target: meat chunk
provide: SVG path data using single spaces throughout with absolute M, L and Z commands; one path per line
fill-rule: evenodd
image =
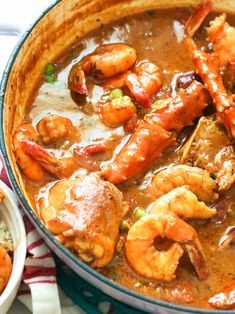
M 216 182 L 219 186 L 219 190 L 226 190 L 231 187 L 235 180 L 235 155 L 233 146 L 224 129 L 222 124 L 213 116 L 209 117 L 202 117 L 199 121 L 198 125 L 194 131 L 190 138 L 182 148 L 181 151 L 182 155 L 181 158 L 181 162 L 186 162 L 192 165 L 206 170 L 214 177 Z
M 81 259 L 95 267 L 100 267 L 105 265 L 110 262 L 113 256 L 118 235 L 119 225 L 128 208 L 126 204 L 123 200 L 123 195 L 113 184 L 104 181 L 96 175 L 89 175 L 91 176 L 82 177 L 78 179 L 57 181 L 53 186 L 49 186 L 45 195 L 38 200 L 38 204 L 40 215 L 48 230 L 55 234 L 62 243 L 77 254 Z

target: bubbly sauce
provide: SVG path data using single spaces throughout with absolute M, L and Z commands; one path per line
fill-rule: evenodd
M 113 139 L 114 153 L 102 156 L 102 165 L 109 162 L 125 143 L 129 136 L 124 133 L 122 126 L 117 128 L 109 128 L 104 125 L 94 110 L 95 103 L 99 100 L 103 92 L 102 88 L 89 84 L 89 94 L 86 99 L 72 97 L 67 86 L 67 77 L 72 65 L 99 45 L 106 43 L 125 42 L 133 46 L 137 51 L 139 60 L 148 59 L 159 66 L 164 77 L 164 85 L 156 97 L 163 97 L 167 92 L 174 74 L 194 69 L 190 58 L 182 43 L 182 22 L 188 18 L 192 11 L 185 9 L 174 10 L 147 12 L 126 18 L 116 23 L 103 27 L 88 36 L 57 62 L 58 72 L 58 81 L 53 84 L 43 83 L 40 88 L 28 116 L 29 121 L 34 125 L 43 117 L 51 113 L 55 113 L 68 117 L 79 130 L 81 134 L 81 144 L 99 143 L 105 139 Z M 198 279 L 186 255 L 182 257 L 176 273 L 177 279 L 169 283 L 158 282 L 138 276 L 129 266 L 125 258 L 122 244 L 125 240 L 125 233 L 120 234 L 116 253 L 111 263 L 98 271 L 121 285 L 145 295 L 158 299 L 199 308 L 209 308 L 208 299 L 220 291 L 224 286 L 235 285 L 235 269 L 234 265 L 235 251 L 232 246 L 223 251 L 218 249 L 218 241 L 224 232 L 227 226 L 235 224 L 235 190 L 231 189 L 225 196 L 231 204 L 231 209 L 225 223 L 219 223 L 214 219 L 198 223 L 192 223 L 199 235 L 206 257 L 210 272 L 208 278 L 202 281 Z M 178 163 L 178 147 L 174 147 L 166 152 L 161 158 L 157 160 L 144 175 L 119 186 L 130 206 L 129 219 L 134 222 L 133 211 L 136 206 L 146 207 L 149 203 L 144 191 L 152 175 L 162 168 L 173 163 Z M 37 198 L 40 187 L 27 183 L 28 193 L 33 199 Z M 66 143 L 60 149 L 50 148 L 57 155 L 70 155 L 72 147 L 68 151 Z M 190 134 L 193 128 L 187 128 L 179 138 L 179 147 Z M 205 31 L 203 28 L 197 36 L 197 40 L 200 45 L 206 45 L 205 38 Z M 86 169 L 80 169 L 73 174 L 74 177 L 87 173 Z M 233 24 L 234 18 L 230 17 L 229 22 Z M 210 14 L 209 19 L 214 17 Z M 51 178 L 52 182 L 57 180 Z

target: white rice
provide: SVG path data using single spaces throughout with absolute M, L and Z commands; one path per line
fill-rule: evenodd
M 0 220 L 0 245 L 8 251 L 8 252 L 12 252 L 13 251 L 13 247 L 12 238 L 10 233 L 6 226 L 5 222 Z

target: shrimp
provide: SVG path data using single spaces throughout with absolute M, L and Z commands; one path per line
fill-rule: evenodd
M 52 154 L 42 147 L 36 143 L 32 141 L 22 141 L 22 145 L 24 152 L 28 154 L 30 156 L 36 161 L 46 170 L 51 174 L 57 177 L 58 178 L 67 178 L 71 176 L 73 172 L 77 169 L 78 165 L 77 164 L 76 159 L 74 156 L 70 157 L 57 157 Z
M 208 34 L 208 38 L 210 42 L 211 42 L 213 47 L 213 51 L 212 55 L 214 60 L 219 66 L 220 68 L 225 65 L 232 60 L 235 59 L 235 28 L 229 25 L 226 21 L 226 14 L 222 14 L 214 19 L 214 20 L 210 22 L 210 26 L 207 30 Z
M 55 143 L 58 142 L 60 143 L 66 141 L 64 140 L 68 140 L 73 143 L 74 142 L 79 141 L 80 137 L 80 135 L 78 131 L 73 125 L 70 119 L 55 114 L 51 114 L 43 118 L 37 123 L 36 128 L 40 136 L 40 139 L 44 145 L 50 145 Z
M 218 198 L 218 194 L 214 192 L 216 185 L 215 181 L 210 177 L 210 173 L 207 171 L 197 167 L 193 167 L 185 165 L 178 165 L 174 166 L 171 166 L 159 172 L 154 176 L 149 191 L 152 193 L 151 198 L 154 199 L 158 198 L 172 190 L 178 187 L 185 185 L 189 186 L 190 191 L 192 191 L 197 196 L 199 200 L 209 203 L 212 202 Z
M 80 62 L 75 64 L 72 68 L 69 74 L 68 81 L 68 85 L 69 89 L 75 92 L 82 94 L 87 94 L 87 89 L 85 76 L 89 76 L 94 79 L 103 80 L 114 76 L 126 71 L 132 67 L 135 63 L 137 59 L 137 55 L 135 49 L 128 45 L 123 43 L 112 44 L 102 45 L 98 47 L 90 54 L 84 57 Z
M 158 66 L 152 63 L 147 60 L 141 60 L 135 67 L 133 73 L 128 75 L 126 80 L 126 84 L 130 91 L 133 96 L 139 104 L 146 108 L 150 108 L 150 97 L 156 94 L 162 85 L 163 79 Z
M 106 179 L 113 183 L 117 184 L 132 178 L 146 169 L 156 158 L 160 156 L 165 149 L 175 144 L 176 140 L 175 134 L 171 131 L 175 130 L 179 131 L 185 126 L 193 124 L 192 120 L 202 115 L 203 110 L 207 105 L 209 101 L 208 96 L 202 84 L 198 82 L 194 81 L 188 88 L 179 92 L 175 97 L 167 100 L 167 106 L 159 110 L 153 109 L 151 113 L 145 116 L 144 120 L 139 123 L 135 131 L 131 136 L 129 140 L 120 151 L 113 162 L 105 166 L 101 170 L 101 175 Z
M 137 113 L 137 110 L 135 106 L 131 100 L 129 96 L 123 96 L 112 100 L 101 105 L 101 118 L 104 124 L 110 127 L 116 127 L 122 124 L 129 119 L 135 114 Z
M 7 284 L 8 280 L 9 280 L 12 269 L 12 262 L 10 257 L 5 249 L 0 245 L 0 294 L 2 293 Z
M 175 278 L 175 273 L 179 260 L 183 253 L 183 251 L 179 243 L 174 243 L 168 251 L 158 251 L 154 246 L 155 239 L 159 236 L 168 238 L 177 242 L 184 243 L 192 263 L 200 279 L 204 279 L 208 276 L 209 271 L 206 265 L 205 259 L 199 239 L 195 230 L 189 225 L 179 218 L 180 217 L 185 219 L 194 218 L 206 219 L 210 218 L 216 214 L 216 209 L 207 207 L 203 202 L 199 202 L 196 196 L 188 189 L 189 187 L 182 186 L 172 190 L 149 205 L 147 209 L 147 215 L 142 218 L 133 225 L 129 230 L 126 245 L 126 256 L 132 268 L 139 274 L 151 278 L 159 280 L 170 281 Z M 141 255 L 141 259 L 137 258 Z
M 134 72 L 138 77 L 138 78 L 145 90 L 148 95 L 151 96 L 155 95 L 162 85 L 163 81 L 162 75 L 158 66 L 153 63 L 148 61 L 149 60 L 141 60 L 134 68 Z
M 24 123 L 19 126 L 15 131 L 13 135 L 13 141 L 12 139 L 15 154 L 16 160 L 18 164 L 26 178 L 32 181 L 38 182 L 42 182 L 46 180 L 46 174 L 44 169 L 33 157 L 26 153 L 23 147 L 22 142 L 24 140 L 33 141 L 34 143 L 38 143 L 39 141 L 39 136 L 32 125 L 27 123 Z
M 23 173 L 26 177 L 28 179 L 35 182 L 41 182 L 47 180 L 47 171 L 59 178 L 68 177 L 74 172 L 77 167 L 76 159 L 73 157 L 68 157 L 58 158 L 50 153 L 45 149 L 38 144 L 39 140 L 39 135 L 31 124 L 25 123 L 19 126 L 15 131 L 13 137 L 13 145 L 17 162 Z
M 129 230 L 126 242 L 126 257 L 131 267 L 140 275 L 153 279 L 166 281 L 169 282 L 176 278 L 175 272 L 178 266 L 180 259 L 184 252 L 180 244 L 186 244 L 193 245 L 198 252 L 198 258 L 200 255 L 200 261 L 204 259 L 200 242 L 197 234 L 194 228 L 173 214 L 161 213 L 151 214 L 145 216 L 136 222 Z M 176 242 L 166 251 L 160 251 L 155 248 L 154 242 L 157 237 L 166 238 L 170 239 Z
M 161 212 L 162 213 L 167 213 L 172 212 L 178 216 L 184 219 L 206 219 L 210 218 L 216 214 L 216 209 L 207 207 L 204 202 L 200 202 L 195 194 L 190 191 L 191 187 L 187 186 L 183 186 L 175 188 L 152 203 L 149 206 L 147 210 L 148 213 L 153 214 Z
M 127 87 L 130 91 L 131 95 L 139 104 L 145 108 L 149 108 L 151 103 L 151 97 L 156 94 L 161 87 L 163 82 L 162 75 L 158 66 L 148 60 L 142 60 L 134 67 L 132 71 L 129 70 L 106 81 L 102 86 L 106 89 L 110 89 Z

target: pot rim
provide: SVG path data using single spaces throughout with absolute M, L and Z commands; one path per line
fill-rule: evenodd
M 56 240 L 54 236 L 46 228 L 38 218 L 22 193 L 13 173 L 8 155 L 4 138 L 3 123 L 3 115 L 4 97 L 10 73 L 16 58 L 21 48 L 34 28 L 44 17 L 52 9 L 63 0 L 57 0 L 53 3 L 39 15 L 35 22 L 30 25 L 21 36 L 10 56 L 2 76 L 0 87 L 0 146 L 9 179 L 16 194 L 25 212 L 33 222 L 39 228 L 41 232 L 54 247 L 55 246 L 75 264 L 90 275 L 102 283 L 108 285 L 118 292 L 133 297 L 139 301 L 143 301 L 152 305 L 153 306 L 159 306 L 167 309 L 174 310 L 186 313 L 200 314 L 235 314 L 235 311 L 225 310 L 212 310 L 193 308 L 174 304 L 149 297 L 124 287 L 101 274 L 83 262 Z

